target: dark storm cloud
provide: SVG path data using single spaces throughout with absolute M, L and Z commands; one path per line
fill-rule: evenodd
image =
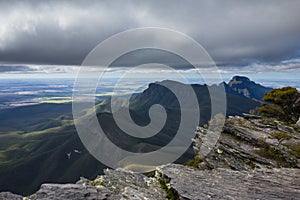
M 85 57 L 97 44 L 113 34 L 132 28 L 151 26 L 170 28 L 186 33 L 205 47 L 215 61 L 225 66 L 247 66 L 252 63 L 274 63 L 299 57 L 300 53 L 300 14 L 299 9 L 300 1 L 279 1 L 274 0 L 264 1 L 181 1 L 45 1 L 41 2 L 35 1 L 0 1 L 0 61 L 4 63 L 35 63 L 50 64 L 79 65 Z M 133 59 L 123 59 L 124 65 L 135 64 Z M 143 54 L 137 54 L 135 58 L 143 59 Z

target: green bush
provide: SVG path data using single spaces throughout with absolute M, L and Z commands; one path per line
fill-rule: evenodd
M 261 114 L 262 116 L 279 118 L 277 119 L 284 121 L 285 121 L 289 123 L 296 123 L 299 118 L 300 114 L 300 94 L 296 88 L 289 87 L 286 87 L 278 89 L 273 89 L 269 92 L 266 93 L 263 99 L 262 107 L 257 109 Z

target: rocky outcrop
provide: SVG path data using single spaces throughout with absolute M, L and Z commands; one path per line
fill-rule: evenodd
M 0 200 L 8 200 L 6 199 L 11 200 L 23 200 L 23 197 L 19 195 L 13 194 L 9 192 L 1 192 L 0 195 Z
M 24 198 L 33 200 L 37 199 L 41 200 L 54 199 L 52 200 L 67 199 L 73 199 L 77 200 L 86 199 L 106 200 L 133 199 L 151 199 L 162 200 L 168 197 L 172 199 L 190 199 L 192 200 L 203 199 L 297 199 L 300 194 L 300 169 L 285 168 L 267 169 L 259 169 L 247 171 L 240 171 L 223 168 L 219 168 L 210 170 L 203 170 L 176 164 L 170 164 L 163 166 L 157 167 L 155 178 L 149 178 L 143 175 L 121 170 L 106 170 L 106 175 L 100 176 L 93 181 L 82 179 L 75 184 L 43 184 L 38 192 L 28 197 Z M 0 193 L 0 199 L 21 199 L 23 197 L 9 193 Z
M 157 176 L 164 180 L 175 193 L 178 194 L 180 199 L 202 200 L 205 199 L 263 199 L 298 199 L 300 196 L 300 184 L 299 180 L 300 176 L 300 169 L 288 169 L 284 168 L 280 169 L 271 169 L 244 171 L 237 171 L 229 169 L 220 168 L 211 170 L 201 170 L 193 168 L 188 168 L 184 166 L 172 164 L 160 167 L 157 170 Z
M 221 135 L 217 143 L 207 156 L 202 158 L 200 151 L 203 139 L 209 134 L 206 126 L 197 128 L 196 136 L 194 140 L 194 148 L 197 155 L 197 166 L 191 167 L 182 165 L 172 164 L 157 167 L 155 171 L 155 176 L 149 177 L 142 174 L 135 173 L 121 169 L 114 170 L 108 169 L 104 171 L 104 175 L 98 177 L 94 180 L 88 180 L 83 178 L 74 184 L 43 184 L 35 194 L 25 198 L 34 200 L 41 199 L 139 199 L 192 199 L 190 200 L 200 199 L 298 199 L 300 195 L 300 128 L 295 125 L 288 124 L 269 118 L 262 118 L 258 116 L 248 115 L 244 115 L 244 117 L 229 117 L 226 121 Z M 0 199 L 22 199 L 23 197 L 6 192 L 0 194 Z M 218 120 L 217 116 L 214 120 Z
M 300 135 L 299 128 L 295 126 L 289 125 L 271 118 L 260 118 L 259 116 L 245 115 L 245 117 L 229 117 L 226 121 L 221 135 L 218 142 L 207 156 L 203 160 L 200 164 L 199 167 L 203 169 L 222 168 L 228 168 L 236 170 L 250 170 L 256 168 L 263 168 L 286 167 L 300 168 Z M 201 158 L 201 152 L 199 152 L 204 137 L 208 134 L 206 128 L 198 127 L 197 136 L 194 140 L 194 149 Z
M 78 200 L 85 199 L 90 200 L 95 199 L 100 200 L 104 199 L 108 200 L 111 199 L 115 200 L 124 199 L 165 199 L 166 195 L 164 191 L 160 186 L 159 182 L 154 178 L 149 178 L 144 175 L 123 170 L 122 169 L 114 170 L 106 169 L 104 175 L 97 177 L 94 181 L 88 180 L 83 178 L 75 184 L 43 184 L 39 190 L 34 194 L 26 198 L 33 200 L 44 200 L 51 199 L 55 200 L 66 199 Z
M 196 168 L 177 165 L 169 165 L 158 167 L 156 171 L 156 176 L 165 182 L 174 193 L 178 195 L 180 199 L 286 199 L 298 199 L 300 195 L 300 183 L 298 180 L 300 176 L 300 128 L 295 125 L 287 124 L 271 118 L 262 118 L 259 116 L 245 114 L 244 117 L 229 117 L 225 122 L 222 133 L 216 145 L 212 148 L 209 154 L 203 157 L 200 150 L 206 137 L 212 133 L 208 130 L 208 126 L 198 127 L 196 133 L 193 146 L 197 156 L 197 166 L 193 165 Z M 213 123 L 219 118 L 215 117 Z

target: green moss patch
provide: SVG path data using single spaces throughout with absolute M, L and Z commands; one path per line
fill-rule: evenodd
M 194 159 L 190 160 L 184 164 L 187 166 L 190 166 L 196 168 L 198 168 L 200 162 L 201 164 L 202 160 L 199 156 L 195 156 Z
M 275 132 L 270 135 L 271 137 L 272 138 L 279 140 L 277 141 L 288 140 L 292 138 L 292 136 L 290 134 L 282 132 Z

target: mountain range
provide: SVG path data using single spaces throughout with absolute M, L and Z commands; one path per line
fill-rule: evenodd
M 70 103 L 58 104 L 45 104 L 19 107 L 0 111 L 0 191 L 11 191 L 18 194 L 27 195 L 32 193 L 38 189 L 42 183 L 48 182 L 59 183 L 76 182 L 80 177 L 93 178 L 102 173 L 105 166 L 88 153 L 81 142 L 76 132 L 72 117 L 72 106 Z M 112 112 L 110 106 L 110 99 L 105 100 L 96 105 L 99 122 L 109 139 L 114 143 L 120 147 L 135 152 L 149 152 L 162 147 L 172 140 L 180 123 L 180 109 L 178 101 L 173 93 L 161 85 L 162 81 L 149 84 L 148 88 L 141 93 L 134 95 L 130 100 L 130 113 L 133 119 L 137 124 L 142 125 L 149 123 L 148 111 L 151 105 L 156 104 L 161 104 L 167 111 L 167 120 L 165 125 L 161 131 L 156 135 L 150 138 L 145 139 L 132 137 L 120 130 L 114 121 Z M 191 85 L 197 97 L 199 106 L 201 113 L 199 125 L 203 125 L 210 120 L 211 111 L 211 103 L 209 93 L 209 87 L 216 89 L 223 87 L 225 88 L 227 101 L 227 116 L 234 115 L 241 115 L 260 106 L 262 98 L 265 92 L 270 91 L 271 89 L 250 81 L 247 77 L 234 76 L 229 83 L 223 83 L 211 86 L 195 84 Z M 182 163 L 193 157 L 194 153 L 192 147 L 176 162 Z M 169 84 L 178 84 L 180 88 L 185 87 L 185 84 L 173 81 L 165 80 Z

